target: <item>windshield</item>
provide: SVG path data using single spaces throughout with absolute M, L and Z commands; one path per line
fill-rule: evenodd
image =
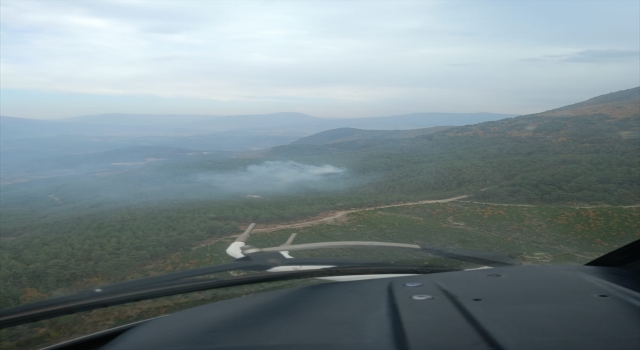
M 0 307 L 4 309 L 102 288 L 114 284 L 193 269 L 228 264 L 268 248 L 326 242 L 379 242 L 418 246 L 414 249 L 380 249 L 367 244 L 276 252 L 277 263 L 255 269 L 220 271 L 196 277 L 224 279 L 266 275 L 289 258 L 289 273 L 317 259 L 313 268 L 379 267 L 376 271 L 357 270 L 359 274 L 404 273 L 399 268 L 430 268 L 445 271 L 492 267 L 495 259 L 525 264 L 582 264 L 640 238 L 640 22 L 638 1 L 384 1 L 366 2 L 44 1 L 4 0 L 0 4 L 0 115 Z M 311 275 L 306 279 L 247 285 L 168 296 L 0 330 L 0 348 L 34 348 L 205 303 L 273 289 L 334 281 Z M 245 241 L 234 243 L 252 223 L 256 224 Z

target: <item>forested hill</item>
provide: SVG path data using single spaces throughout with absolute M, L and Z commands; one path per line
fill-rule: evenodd
M 589 133 L 597 133 L 598 129 L 592 128 L 597 124 L 603 128 L 601 138 L 607 139 L 611 142 L 618 138 L 627 139 L 638 139 L 640 111 L 640 87 L 599 96 L 586 101 L 540 113 L 495 122 L 483 123 L 449 130 L 448 135 L 460 136 L 472 133 L 479 135 L 496 137 L 505 136 L 513 136 L 542 138 L 552 142 L 564 142 L 569 135 L 576 143 L 581 136 L 590 137 Z M 563 117 L 564 122 L 548 117 Z
M 374 176 L 377 180 L 366 188 L 373 193 L 395 195 L 421 195 L 473 193 L 480 200 L 528 203 L 581 203 L 638 204 L 640 191 L 640 109 L 638 105 L 640 89 L 636 88 L 597 97 L 588 101 L 543 113 L 453 128 L 425 135 L 402 139 L 386 138 L 373 138 L 311 144 L 296 143 L 271 149 L 270 156 L 296 159 L 309 162 L 329 162 L 334 165 L 347 167 L 356 174 Z
M 605 115 L 612 118 L 616 118 L 637 117 L 640 110 L 640 87 L 629 89 L 598 96 L 582 102 L 540 113 L 539 116 L 573 116 L 596 115 Z
M 451 128 L 451 126 L 434 127 L 408 130 L 365 130 L 353 128 L 342 128 L 334 129 L 318 133 L 292 142 L 292 144 L 313 144 L 317 145 L 359 140 L 390 139 L 410 138 L 433 133 Z

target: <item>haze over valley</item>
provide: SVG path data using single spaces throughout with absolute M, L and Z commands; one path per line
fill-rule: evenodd
M 446 1 L 147 1 L 1 0 L 0 13 L 0 309 L 146 277 L 231 262 L 226 250 L 251 223 L 257 224 L 249 244 L 259 248 L 281 246 L 295 232 L 298 244 L 337 241 L 377 241 L 510 254 L 526 264 L 584 264 L 640 237 L 640 2 L 627 0 L 497 1 L 456 0 Z M 267 286 L 262 283 L 133 303 L 0 330 L 0 349 L 34 349 L 200 304 L 253 293 Z M 371 249 L 327 249 L 291 252 L 296 257 L 365 259 L 389 263 L 462 269 L 477 266 L 437 256 Z M 244 279 L 245 270 L 212 277 Z M 276 281 L 267 287 L 277 289 L 286 285 Z
M 638 144 L 638 87 L 605 95 L 574 105 L 537 114 L 517 117 L 493 114 L 416 114 L 399 117 L 328 120 L 295 113 L 255 116 L 220 117 L 123 115 L 91 116 L 55 121 L 40 121 L 2 117 L 2 221 L 9 222 L 16 218 L 46 217 L 52 213 L 77 215 L 86 211 L 106 210 L 131 205 L 166 206 L 192 201 L 233 201 L 239 205 L 262 206 L 268 211 L 287 201 L 316 200 L 315 208 L 308 208 L 299 213 L 282 208 L 277 214 L 264 214 L 267 221 L 292 219 L 324 209 L 469 194 L 481 199 L 529 203 L 635 204 L 638 200 L 636 152 Z M 226 219 L 245 221 L 254 218 L 233 214 L 219 214 Z
M 358 127 L 362 129 L 387 129 L 400 130 L 448 125 L 453 126 L 512 117 L 512 115 L 484 113 L 463 114 L 447 113 L 424 113 L 378 118 L 338 119 L 319 118 L 299 113 L 278 113 L 266 115 L 221 117 L 217 116 L 145 115 L 112 114 L 71 118 L 53 121 L 5 117 L 0 117 L 2 167 L 0 171 L 4 185 L 36 178 L 104 171 L 116 171 L 154 161 L 176 160 L 193 161 L 195 156 L 204 155 L 215 158 L 230 157 L 242 152 L 258 150 L 289 143 L 318 132 L 340 127 Z

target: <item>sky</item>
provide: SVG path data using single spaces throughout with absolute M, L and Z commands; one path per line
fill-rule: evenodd
M 634 0 L 406 1 L 207 1 L 117 0 L 110 1 L 0 0 L 0 115 L 28 118 L 51 119 L 103 113 L 186 114 L 226 115 L 299 112 L 321 117 L 338 118 L 385 116 L 421 112 L 484 112 L 522 114 L 538 112 L 585 100 L 591 97 L 640 85 L 640 1 Z

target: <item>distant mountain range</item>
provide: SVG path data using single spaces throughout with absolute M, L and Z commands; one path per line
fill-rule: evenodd
M 186 128 L 195 131 L 220 131 L 244 129 L 271 128 L 320 128 L 353 127 L 358 128 L 391 130 L 448 125 L 465 125 L 507 118 L 515 116 L 511 114 L 485 113 L 417 113 L 380 117 L 358 118 L 321 118 L 302 113 L 287 112 L 269 114 L 220 116 L 210 115 L 160 115 L 130 114 L 109 114 L 77 117 L 59 120 L 63 122 L 90 125 L 121 126 L 156 126 Z
M 305 144 L 324 145 L 360 140 L 403 139 L 416 137 L 434 133 L 449 129 L 452 135 L 459 134 L 463 129 L 466 134 L 469 128 L 481 131 L 487 125 L 499 125 L 503 126 L 491 128 L 492 133 L 501 133 L 505 131 L 505 126 L 513 134 L 520 131 L 511 129 L 517 125 L 522 125 L 522 132 L 531 132 L 539 127 L 540 122 L 536 123 L 535 129 L 529 124 L 532 117 L 576 117 L 595 116 L 609 119 L 636 118 L 640 115 L 640 87 L 636 87 L 595 97 L 582 102 L 535 114 L 522 116 L 503 120 L 496 124 L 479 123 L 462 128 L 453 128 L 453 124 L 445 126 L 407 130 L 365 130 L 353 128 L 338 128 L 321 132 L 296 140 L 291 144 Z M 627 134 L 637 132 L 638 124 L 635 129 L 628 130 Z M 542 119 L 542 124 L 546 123 Z
M 61 121 L 38 121 L 3 118 L 2 134 L 21 130 L 24 138 L 17 138 L 17 133 L 1 140 L 2 181 L 8 185 L 3 192 L 27 190 L 26 181 L 57 186 L 64 183 L 71 192 L 76 180 L 64 179 L 65 174 L 83 175 L 88 187 L 91 182 L 90 172 L 110 172 L 116 174 L 101 178 L 101 186 L 145 191 L 155 177 L 181 188 L 173 196 L 199 196 L 206 192 L 192 183 L 191 174 L 241 168 L 267 161 L 290 161 L 317 166 L 331 165 L 343 169 L 357 186 L 341 195 L 364 201 L 395 201 L 460 194 L 472 194 L 483 200 L 514 202 L 635 204 L 639 201 L 640 185 L 640 87 L 604 95 L 572 105 L 536 114 L 514 117 L 492 114 L 416 114 L 393 117 L 331 120 L 293 113 L 248 116 L 218 117 L 187 116 L 180 122 L 178 116 L 161 116 L 154 125 L 150 116 L 115 115 L 82 117 Z M 55 135 L 69 130 L 117 133 L 119 129 L 138 134 L 113 135 Z M 148 188 L 149 195 L 160 191 L 160 187 Z M 151 130 L 168 134 L 144 135 Z M 3 125 L 13 126 L 8 132 Z M 413 124 L 414 129 L 402 130 Z M 134 177 L 144 175 L 146 180 Z
M 512 115 L 482 113 L 462 114 L 427 113 L 377 118 L 347 119 L 324 119 L 300 113 L 273 113 L 275 114 L 224 116 L 121 114 L 107 114 L 78 117 L 59 120 L 38 120 L 7 117 L 0 117 L 0 158 L 3 183 L 13 183 L 15 178 L 24 179 L 26 175 L 48 176 L 52 174 L 85 172 L 108 168 L 113 168 L 112 163 L 144 163 L 144 158 L 161 158 L 163 162 L 172 161 L 178 158 L 166 156 L 136 158 L 125 155 L 138 147 L 148 152 L 179 148 L 197 150 L 192 152 L 213 152 L 217 155 L 228 157 L 235 153 L 262 149 L 287 144 L 300 138 L 320 131 L 341 127 L 358 127 L 366 129 L 398 129 L 440 125 L 460 125 L 504 118 Z M 377 131 L 366 132 L 360 131 L 353 138 L 371 137 L 377 135 Z
M 27 174 L 42 176 L 53 172 L 94 169 L 94 166 L 81 166 L 81 159 L 104 166 L 112 162 L 89 161 L 94 156 L 98 159 L 106 159 L 103 152 L 134 147 L 146 147 L 148 152 L 152 147 L 188 149 L 230 156 L 234 153 L 258 150 L 286 144 L 317 132 L 342 127 L 369 129 L 407 129 L 446 125 L 462 125 L 506 118 L 512 115 L 481 113 L 463 114 L 427 113 L 375 118 L 347 119 L 332 119 L 320 118 L 300 113 L 274 113 L 276 114 L 225 116 L 112 114 L 87 116 L 56 120 L 36 120 L 1 116 L 0 121 L 0 156 L 2 163 L 0 173 L 3 177 L 3 183 L 13 183 L 15 178 L 23 179 Z M 376 131 L 369 133 L 360 131 L 351 138 L 375 137 L 395 137 L 400 133 Z M 134 161 L 115 161 L 112 163 L 134 163 Z
M 449 126 L 466 125 L 512 117 L 515 115 L 487 113 L 421 113 L 384 117 L 340 119 L 320 118 L 300 113 L 293 112 L 258 115 L 217 116 L 175 115 L 108 114 L 78 117 L 59 120 L 36 120 L 10 117 L 4 116 L 0 117 L 0 138 L 5 139 L 15 139 L 64 135 L 87 136 L 137 136 L 200 135 L 215 132 L 235 130 L 257 131 L 304 136 L 317 132 L 342 127 L 368 129 L 397 130 L 441 126 Z
M 258 219 L 266 221 L 299 215 L 314 215 L 323 210 L 446 197 L 464 194 L 477 201 L 501 203 L 593 204 L 632 205 L 640 203 L 640 89 L 635 88 L 601 96 L 576 104 L 541 113 L 461 126 L 424 127 L 410 130 L 368 130 L 345 126 L 300 137 L 273 129 L 241 129 L 190 136 L 59 136 L 1 140 L 2 213 L 14 212 L 31 221 L 30 215 L 46 216 L 52 213 L 72 213 L 113 208 L 123 205 L 176 205 L 192 200 L 211 201 L 220 205 L 214 212 L 228 220 L 247 220 L 254 205 L 280 209 Z M 298 192 L 287 192 L 287 178 L 305 169 L 313 172 L 327 167 L 340 170 L 340 176 L 325 180 L 340 189 L 327 192 L 320 187 L 309 188 L 303 180 Z M 224 197 L 221 190 L 235 181 L 236 177 L 247 173 L 258 175 L 253 182 L 270 187 L 262 193 L 242 182 L 242 194 L 235 197 Z M 247 195 L 264 195 L 269 192 L 269 202 L 245 202 Z M 281 195 L 270 191 L 279 183 L 285 191 Z M 224 145 L 234 148 L 224 152 L 214 152 Z M 104 120 L 96 118 L 87 124 L 95 125 Z M 262 145 L 253 152 L 247 145 Z M 136 122 L 125 117 L 120 123 Z M 455 116 L 447 115 L 449 123 Z M 272 176 L 275 166 L 278 176 Z M 82 124 L 76 120 L 68 123 Z

